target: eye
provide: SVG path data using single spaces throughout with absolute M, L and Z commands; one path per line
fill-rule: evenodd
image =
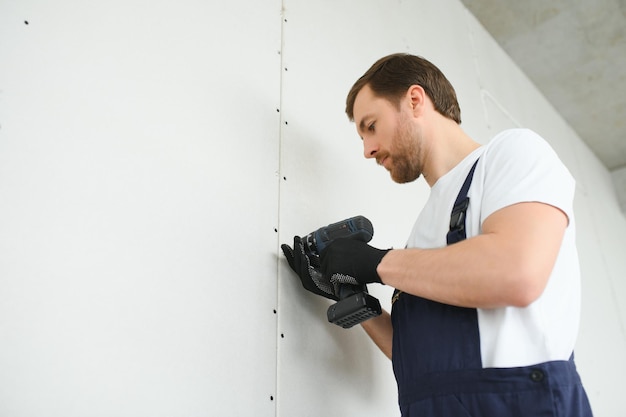
M 367 129 L 369 130 L 367 131 L 374 132 L 375 130 L 375 122 L 372 122 L 372 123 L 368 125 Z

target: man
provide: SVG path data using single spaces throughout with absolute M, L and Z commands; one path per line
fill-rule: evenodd
M 400 408 L 403 416 L 591 416 L 591 410 L 572 357 L 578 327 L 580 303 L 580 286 L 573 211 L 574 180 L 548 144 L 534 132 L 523 129 L 504 130 L 484 147 L 470 138 L 460 127 L 460 111 L 454 89 L 438 68 L 423 58 L 406 54 L 395 54 L 380 59 L 354 84 L 347 98 L 346 114 L 354 122 L 363 141 L 365 157 L 374 159 L 388 170 L 394 182 L 411 182 L 423 175 L 432 190 L 409 238 L 406 250 L 379 250 L 357 240 L 336 239 L 320 254 L 322 274 L 313 274 L 299 237 L 294 237 L 294 250 L 283 244 L 285 255 L 307 289 L 331 299 L 333 283 L 381 283 L 395 287 L 391 316 L 387 313 L 363 323 L 364 330 L 392 361 L 398 385 Z

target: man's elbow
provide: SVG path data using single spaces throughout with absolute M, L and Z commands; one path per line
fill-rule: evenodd
M 516 274 L 512 278 L 509 295 L 509 302 L 511 306 L 522 308 L 528 307 L 540 297 L 545 289 L 550 274 L 536 269 L 537 268 L 528 268 L 524 270 L 521 270 Z

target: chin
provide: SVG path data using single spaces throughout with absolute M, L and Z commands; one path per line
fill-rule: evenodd
M 400 178 L 394 177 L 391 173 L 391 178 L 395 183 L 402 184 L 409 182 L 411 181 L 404 178 Z
M 390 172 L 391 179 L 395 182 L 399 184 L 403 184 L 412 182 L 418 179 L 421 175 L 421 173 L 416 174 L 418 175 L 405 176 L 397 177 L 399 176 L 394 176 L 393 172 Z

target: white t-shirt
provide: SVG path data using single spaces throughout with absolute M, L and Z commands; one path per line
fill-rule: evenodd
M 480 157 L 468 195 L 470 199 L 466 220 L 467 239 L 482 233 L 482 222 L 491 214 L 500 209 L 521 202 L 541 202 L 558 208 L 566 214 L 569 221 L 555 265 L 545 290 L 539 298 L 526 308 L 510 307 L 490 309 L 477 309 L 483 367 L 510 367 L 525 366 L 553 360 L 568 360 L 573 350 L 578 330 L 580 309 L 580 276 L 578 258 L 575 242 L 575 224 L 573 210 L 575 181 L 551 147 L 538 134 L 526 129 L 512 129 L 500 133 L 486 145 L 477 149 L 449 172 L 440 178 L 432 188 L 428 201 L 419 215 L 406 247 L 436 248 L 445 246 L 452 206 L 473 163 Z

